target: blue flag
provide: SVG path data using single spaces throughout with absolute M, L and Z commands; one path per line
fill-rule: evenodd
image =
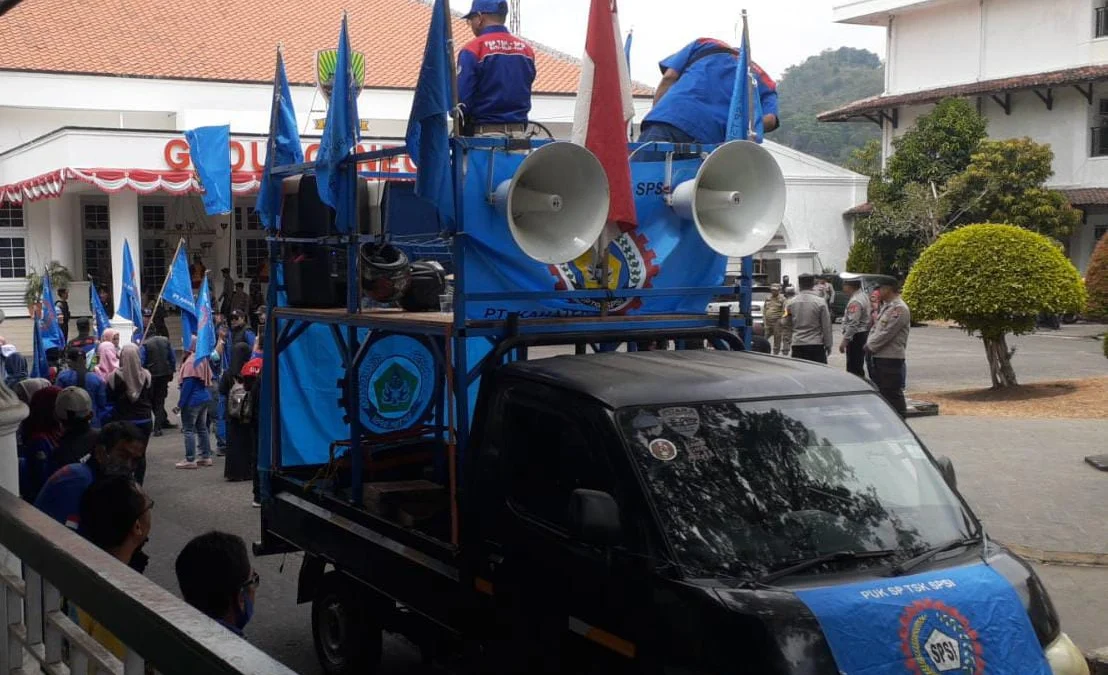
M 143 326 L 142 307 L 139 292 L 139 283 L 137 273 L 130 250 L 129 242 L 125 239 L 123 249 L 123 261 L 122 290 L 117 312 L 119 316 L 131 321 L 140 333 L 144 333 Z
M 337 51 L 334 82 L 316 163 L 316 173 L 319 196 L 323 202 L 336 210 L 336 228 L 341 234 L 355 230 L 354 195 L 356 167 L 351 163 L 340 168 L 340 163 L 350 157 L 359 135 L 359 122 L 356 93 L 354 85 L 347 22 L 347 18 L 344 12 Z
M 270 176 L 274 167 L 305 162 L 298 131 L 296 118 L 282 55 L 278 50 L 271 114 L 271 118 L 266 158 L 259 192 L 256 201 L 255 210 L 266 229 L 277 229 L 277 215 L 281 211 L 282 191 L 281 178 Z
M 755 106 L 760 110 L 760 103 L 756 87 L 752 90 L 749 30 L 745 13 L 743 17 L 743 30 L 737 69 L 729 114 L 726 140 L 755 140 L 760 143 L 762 139 L 762 122 L 760 113 L 755 116 Z
M 110 318 L 100 298 L 94 282 L 90 282 L 90 304 L 93 310 L 98 338 L 102 337 L 104 331 L 110 328 Z
M 178 247 L 172 262 L 162 295 L 163 300 L 181 309 L 182 337 L 184 348 L 188 347 L 192 335 L 195 334 L 197 321 L 197 306 L 192 291 L 187 249 L 181 242 Z
M 406 136 L 407 151 L 418 168 L 415 186 L 416 195 L 434 204 L 439 213 L 441 225 L 455 221 L 454 191 L 450 160 L 448 120 L 447 116 L 452 108 L 451 57 L 448 51 L 447 28 L 447 15 L 444 0 L 436 0 L 427 37 L 423 62 L 414 96 Z
M 40 321 L 35 321 L 33 325 L 33 350 L 30 374 L 30 378 L 48 378 L 49 372 L 49 367 L 46 355 L 46 349 L 41 332 Z
M 625 58 L 629 68 L 630 66 L 631 58 L 631 53 L 633 34 L 633 30 L 628 32 L 625 41 L 624 50 L 625 54 Z
M 65 339 L 59 324 L 56 308 L 54 294 L 48 270 L 44 270 L 43 274 L 42 305 L 42 312 L 39 322 L 41 340 L 46 349 L 52 348 L 65 349 Z
M 230 126 L 218 126 L 201 127 L 184 132 L 189 145 L 191 157 L 204 190 L 202 198 L 206 213 L 212 215 L 230 213 L 232 208 L 230 148 Z
M 216 346 L 216 339 L 212 315 L 210 287 L 206 274 L 201 284 L 197 302 L 198 316 L 198 322 L 196 331 L 197 343 L 194 362 L 199 363 L 210 357 Z

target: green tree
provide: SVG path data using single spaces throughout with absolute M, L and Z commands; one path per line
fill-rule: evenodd
M 1028 138 L 1002 140 L 983 140 L 964 171 L 951 179 L 943 196 L 952 212 L 951 225 L 981 222 L 1002 222 L 1018 226 L 1060 240 L 1067 238 L 1081 222 L 1082 213 L 1071 206 L 1062 193 L 1043 187 L 1053 174 L 1052 164 L 1054 155 L 1049 145 L 1037 143 Z
M 904 296 L 917 319 L 952 319 L 970 333 L 978 335 L 983 339 L 994 389 L 1018 385 L 1011 361 L 1014 351 L 1008 348 L 1006 335 L 1027 333 L 1034 330 L 1038 314 L 1077 311 L 1086 304 L 1086 292 L 1078 272 L 1057 244 L 1045 236 L 1012 225 L 978 224 L 964 227 L 945 234 L 923 252 L 907 279 Z
M 948 180 L 965 170 L 969 165 L 973 154 L 982 140 L 986 138 L 987 120 L 965 99 L 945 99 L 937 104 L 931 112 L 918 118 L 913 127 L 893 142 L 895 152 L 887 163 L 887 179 L 891 190 L 895 195 L 909 183 L 933 184 L 938 188 L 944 186 Z
M 1108 319 L 1108 234 L 1101 238 L 1094 251 L 1089 263 L 1086 274 L 1086 285 L 1089 299 L 1086 314 L 1090 318 L 1101 320 Z
M 778 83 L 781 128 L 769 136 L 771 140 L 840 165 L 848 161 L 853 150 L 880 136 L 880 129 L 874 124 L 820 123 L 817 119 L 818 114 L 850 102 L 880 94 L 884 87 L 883 67 L 878 56 L 870 51 L 843 47 L 836 50 L 828 50 L 786 70 Z
M 34 306 L 41 301 L 43 290 L 43 273 L 32 269 L 28 274 L 25 289 L 25 302 L 28 307 Z M 66 288 L 73 279 L 72 275 L 68 269 L 58 261 L 50 261 L 45 268 L 44 272 L 49 274 L 52 287 L 55 293 L 61 288 Z
M 846 263 L 846 270 L 853 273 L 870 274 L 881 272 L 878 253 L 874 246 L 865 239 L 857 238 L 850 249 Z

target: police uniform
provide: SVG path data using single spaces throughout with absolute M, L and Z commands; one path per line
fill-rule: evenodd
M 864 290 L 859 289 L 851 297 L 845 310 L 842 325 L 843 341 L 846 345 L 847 363 L 847 371 L 861 378 L 865 378 L 865 346 L 868 340 L 871 324 L 871 310 L 869 297 Z
M 737 73 L 738 51 L 723 41 L 701 37 L 658 64 L 663 75 L 671 69 L 681 74 L 643 120 L 639 142 L 663 142 L 715 144 L 725 142 L 734 84 Z M 778 100 L 775 83 L 757 64 L 751 63 L 751 72 L 756 77 L 763 114 L 778 116 Z
M 786 299 L 779 291 L 776 295 L 772 294 L 763 301 L 763 315 L 765 338 L 772 341 L 774 355 L 782 353 L 782 341 L 783 331 L 782 322 L 784 315 Z
M 872 356 L 873 370 L 872 374 L 874 381 L 882 395 L 897 411 L 903 417 L 906 413 L 906 401 L 904 395 L 904 374 L 906 351 L 911 321 L 910 309 L 899 296 L 888 302 L 884 303 L 867 341 L 866 349 Z
M 513 36 L 504 25 L 485 26 L 478 36 L 463 47 L 458 56 L 458 93 L 464 116 L 466 135 L 506 135 L 521 134 L 526 130 L 531 104 L 532 85 L 536 76 L 535 55 L 531 46 L 523 40 Z M 507 3 L 503 0 L 474 0 L 471 10 L 464 18 L 468 19 L 479 14 L 507 14 Z
M 827 364 L 827 355 L 833 345 L 833 337 L 829 311 L 826 304 L 814 291 L 804 290 L 786 304 L 787 317 L 786 321 L 791 332 L 791 353 L 792 357 Z

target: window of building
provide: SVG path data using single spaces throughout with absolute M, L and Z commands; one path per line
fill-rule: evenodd
M 1108 225 L 1099 225 L 1094 228 L 1094 246 L 1103 239 L 1108 232 Z
M 25 239 L 22 235 L 25 231 L 25 224 L 22 204 L 0 203 L 0 226 L 6 236 L 0 238 L 0 279 L 19 279 L 27 276 Z
M 13 204 L 5 202 L 0 205 L 0 228 L 24 228 L 23 209 L 21 204 Z
M 166 210 L 164 205 L 156 204 L 146 204 L 141 206 L 141 229 L 149 231 L 164 231 L 166 228 Z
M 238 278 L 251 278 L 261 263 L 266 259 L 268 252 L 267 242 L 263 239 L 240 239 L 236 247 L 236 269 Z
M 105 203 L 86 203 L 82 205 L 82 218 L 85 231 L 102 231 L 106 232 L 110 230 L 110 223 L 109 206 Z
M 169 259 L 173 252 L 167 246 L 165 241 L 159 239 L 146 242 L 143 247 L 141 269 L 141 284 L 144 291 L 160 289 L 167 273 Z
M 1096 38 L 1108 37 L 1108 6 L 1104 6 L 1104 3 L 1099 3 L 1102 4 L 1094 9 L 1094 34 Z
M 84 261 L 86 273 L 91 277 L 98 289 L 105 289 L 111 292 L 111 267 L 110 240 L 106 238 L 84 238 Z
M 264 229 L 260 218 L 254 209 L 249 207 L 238 207 L 236 210 L 236 229 L 240 231 L 260 232 Z

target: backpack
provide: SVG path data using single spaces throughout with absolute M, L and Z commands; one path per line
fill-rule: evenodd
M 249 390 L 240 382 L 235 382 L 228 395 L 227 404 L 227 414 L 229 418 L 244 423 L 250 423 L 252 415 L 250 396 Z

